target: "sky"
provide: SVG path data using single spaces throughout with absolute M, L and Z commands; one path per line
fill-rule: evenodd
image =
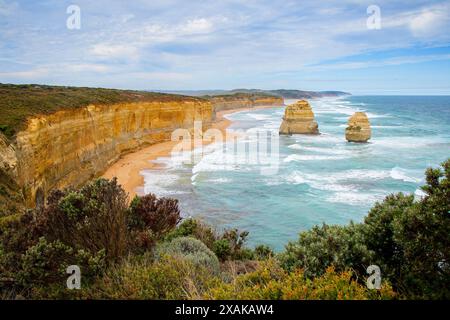
M 0 0 L 0 83 L 30 83 L 149 90 L 191 90 L 253 88 L 267 89 L 340 90 L 358 94 L 390 94 L 421 95 L 450 94 L 450 1 L 394 0 L 343 0 L 337 1 L 319 0 L 222 0 L 136 0 L 130 1 L 108 0 L 60 0 L 20 1 Z

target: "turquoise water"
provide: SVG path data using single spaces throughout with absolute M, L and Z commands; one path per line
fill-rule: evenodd
M 280 136 L 268 153 L 252 147 L 266 139 L 254 133 L 271 132 L 273 140 L 278 138 L 278 131 L 284 107 L 239 112 L 226 116 L 234 122 L 230 129 L 246 132 L 236 145 L 215 143 L 203 149 L 179 154 L 171 158 L 159 158 L 158 162 L 165 163 L 166 170 L 144 170 L 145 186 L 144 191 L 177 198 L 185 216 L 197 216 L 219 227 L 234 227 L 250 231 L 249 244 L 265 243 L 277 250 L 281 250 L 286 242 L 297 238 L 298 232 L 324 222 L 331 224 L 345 224 L 352 220 L 357 222 L 361 221 L 375 202 L 384 198 L 387 194 L 401 191 L 421 196 L 420 186 L 424 183 L 423 176 L 424 170 L 430 166 L 437 166 L 450 155 L 450 96 L 352 96 L 347 98 L 314 100 L 310 101 L 322 134 L 318 136 L 295 135 L 291 136 Z M 372 138 L 368 144 L 347 143 L 345 139 L 345 129 L 348 118 L 356 111 L 366 111 L 372 126 Z M 184 163 L 193 153 L 199 158 L 195 163 Z M 261 160 L 252 161 L 254 154 L 265 153 Z M 263 173 L 261 168 L 267 168 L 269 163 L 271 170 Z M 295 102 L 287 100 L 286 104 Z

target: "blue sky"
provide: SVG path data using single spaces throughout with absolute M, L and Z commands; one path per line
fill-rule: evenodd
M 20 1 L 0 0 L 0 83 L 34 83 L 153 90 L 224 89 L 242 88 L 324 90 L 342 90 L 357 94 L 450 94 L 450 1 L 376 1 L 343 0 L 339 1 L 242 0 L 216 1 L 176 0 L 91 1 L 79 0 L 68 1 L 60 0 Z M 81 29 L 66 28 L 67 7 L 74 4 L 81 9 Z M 369 17 L 367 7 L 376 4 L 381 12 L 380 29 L 369 29 L 366 22 Z

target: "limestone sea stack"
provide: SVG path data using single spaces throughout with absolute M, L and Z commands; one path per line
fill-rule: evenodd
M 279 130 L 279 134 L 319 134 L 318 125 L 314 118 L 314 114 L 309 103 L 305 100 L 301 100 L 286 107 L 285 112 L 282 123 Z
M 352 142 L 367 142 L 371 137 L 371 129 L 369 120 L 367 116 L 364 112 L 355 112 L 354 116 L 351 116 L 348 122 L 348 126 L 346 129 L 346 137 L 347 141 Z

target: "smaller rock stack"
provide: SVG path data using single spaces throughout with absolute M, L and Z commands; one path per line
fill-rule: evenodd
M 309 104 L 305 99 L 293 104 L 286 107 L 285 112 L 282 123 L 279 130 L 279 134 L 319 134 L 318 125 L 314 118 L 314 114 Z
M 367 142 L 371 137 L 371 129 L 369 120 L 367 116 L 364 112 L 357 112 L 352 116 L 351 116 L 348 122 L 348 126 L 346 129 L 346 137 L 347 141 L 352 142 Z

